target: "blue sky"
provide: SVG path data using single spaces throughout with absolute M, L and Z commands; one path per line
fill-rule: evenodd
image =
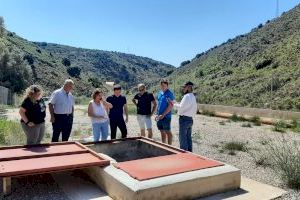
M 148 57 L 178 66 L 182 61 L 193 58 L 197 54 L 238 35 L 248 32 L 257 25 L 275 17 L 276 13 L 276 0 L 47 0 L 0 0 L 0 16 L 4 17 L 8 29 L 31 41 L 42 41 L 69 45 L 78 47 L 125 52 Z M 288 10 L 299 4 L 300 0 L 279 0 L 279 9 L 280 13 Z

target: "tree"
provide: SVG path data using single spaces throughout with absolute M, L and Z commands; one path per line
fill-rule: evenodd
M 79 78 L 80 77 L 81 69 L 78 67 L 69 67 L 67 70 L 68 74 L 72 77 Z
M 92 86 L 96 88 L 100 88 L 104 86 L 103 85 L 100 79 L 96 77 L 91 77 L 87 80 L 92 84 Z
M 67 67 L 71 65 L 71 61 L 67 58 L 63 58 L 62 60 L 62 64 Z
M 2 16 L 0 16 L 0 36 L 1 38 L 4 34 L 5 29 L 4 26 L 5 28 L 4 24 L 4 20 Z
M 29 85 L 31 78 L 30 74 L 21 56 L 20 55 L 13 52 L 9 51 L 5 45 L 0 41 L 0 85 L 1 85 L 10 89 L 14 92 L 19 93 L 21 92 Z
M 185 60 L 187 61 L 183 61 L 180 65 L 181 67 L 186 65 L 190 63 L 190 60 Z
M 26 54 L 23 58 L 24 61 L 25 59 L 28 63 L 28 64 L 32 65 L 34 63 L 34 59 L 32 55 L 30 54 Z

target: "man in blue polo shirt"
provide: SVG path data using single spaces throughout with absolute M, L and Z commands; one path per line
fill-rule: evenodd
M 172 92 L 168 89 L 168 85 L 169 85 L 168 81 L 163 79 L 160 83 L 161 91 L 158 93 L 157 98 L 158 102 L 157 113 L 156 122 L 157 120 L 157 126 L 161 133 L 162 143 L 167 143 L 171 146 L 172 142 L 171 121 L 173 105 L 173 100 L 174 102 L 175 98 Z

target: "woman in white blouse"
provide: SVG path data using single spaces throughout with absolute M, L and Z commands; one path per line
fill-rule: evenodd
M 94 140 L 95 142 L 101 140 L 107 140 L 108 136 L 108 131 L 109 121 L 108 114 L 107 114 L 109 109 L 112 108 L 112 104 L 108 103 L 105 99 L 104 94 L 101 90 L 97 89 L 93 92 L 92 98 L 94 99 L 90 101 L 88 108 L 88 115 L 91 119 L 92 123 Z

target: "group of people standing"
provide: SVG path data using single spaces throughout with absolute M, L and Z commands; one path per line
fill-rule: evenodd
M 161 135 L 162 142 L 172 145 L 173 136 L 171 129 L 172 108 L 177 108 L 179 119 L 179 136 L 180 148 L 188 151 L 192 151 L 192 132 L 193 118 L 197 111 L 197 106 L 196 99 L 193 93 L 193 82 L 188 82 L 182 87 L 183 97 L 180 102 L 176 102 L 174 94 L 169 89 L 169 84 L 167 80 L 160 80 L 160 90 L 156 96 L 146 90 L 145 84 L 138 84 L 138 92 L 131 101 L 137 106 L 137 121 L 140 128 L 141 136 L 153 138 L 152 122 L 153 115 Z M 117 128 L 119 128 L 122 138 L 127 138 L 128 109 L 126 97 L 122 95 L 122 89 L 120 85 L 114 85 L 112 95 L 105 98 L 104 92 L 98 89 L 93 91 L 92 98 L 88 106 L 88 116 L 91 118 L 94 141 L 107 140 L 109 135 L 109 125 L 110 127 L 111 139 L 116 139 Z M 64 83 L 63 87 L 53 92 L 49 100 L 49 105 L 50 119 L 53 129 L 52 142 L 58 142 L 61 134 L 62 141 L 68 141 L 71 133 L 73 122 L 75 100 L 71 92 L 74 86 L 74 82 L 68 78 Z M 27 137 L 27 144 L 38 144 L 42 141 L 45 131 L 46 105 L 42 97 L 43 93 L 42 88 L 37 85 L 33 85 L 26 89 L 26 94 L 20 108 L 21 124 L 24 131 Z

